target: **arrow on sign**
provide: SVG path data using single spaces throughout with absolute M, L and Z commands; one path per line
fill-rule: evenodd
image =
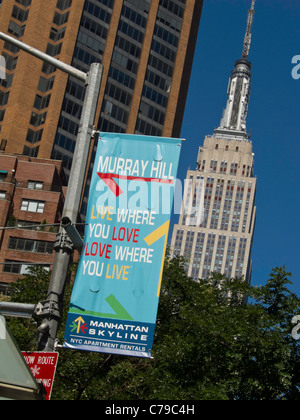
M 119 186 L 114 179 L 120 179 L 130 181 L 142 181 L 151 183 L 153 182 L 165 184 L 170 184 L 170 185 L 174 184 L 174 180 L 170 180 L 155 178 L 147 178 L 130 176 L 124 175 L 105 173 L 101 173 L 97 172 L 97 174 L 100 178 L 108 187 L 116 197 L 119 197 L 123 192 L 121 188 Z
M 112 293 L 110 296 L 109 296 L 105 299 L 106 301 L 116 314 L 106 313 L 101 313 L 90 311 L 86 311 L 75 308 L 76 309 L 70 309 L 70 313 L 71 312 L 78 314 L 88 315 L 101 317 L 104 318 L 116 319 L 132 321 L 134 320 L 131 316 L 121 304 L 115 297 Z M 76 322 L 81 318 L 82 321 L 81 317 L 74 321 Z M 74 328 L 72 332 L 76 331 L 75 330 Z M 77 329 L 77 324 L 76 327 Z
M 119 186 L 114 180 L 113 178 L 120 178 L 120 175 L 106 174 L 101 173 L 97 173 L 97 174 L 103 181 L 113 193 L 116 197 L 119 197 L 123 192 Z
M 170 221 L 167 221 L 166 223 L 161 226 L 149 235 L 144 239 L 148 246 L 150 246 L 152 245 L 164 236 L 166 235 L 167 236 L 169 231 Z
M 170 225 L 170 220 L 169 220 L 145 238 L 144 239 L 148 246 L 152 245 L 164 236 L 165 236 L 164 250 L 163 252 L 161 269 L 157 295 L 158 298 L 160 294 L 162 280 L 164 263 L 165 255 L 166 251 L 168 234 Z
M 72 330 L 70 331 L 75 332 L 73 331 L 77 330 L 76 333 L 79 334 L 80 332 L 80 331 L 84 334 L 85 334 L 85 330 L 88 329 L 88 328 L 85 322 L 81 316 L 74 321 L 73 322 L 72 327 L 71 325 Z

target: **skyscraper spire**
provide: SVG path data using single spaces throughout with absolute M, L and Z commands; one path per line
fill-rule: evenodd
M 236 63 L 229 82 L 227 104 L 219 127 L 215 131 L 213 136 L 209 135 L 205 137 L 204 144 L 200 146 L 197 161 L 197 169 L 193 171 L 189 170 L 186 177 L 188 181 L 185 188 L 182 209 L 178 224 L 174 226 L 171 247 L 173 255 L 183 256 L 187 262 L 185 267 L 188 275 L 196 281 L 200 279 L 209 279 L 211 272 L 224 274 L 228 278 L 244 278 L 246 282 L 250 284 L 252 267 L 251 254 L 256 216 L 255 198 L 256 192 L 256 178 L 254 174 L 254 158 L 253 147 L 246 130 L 246 119 L 250 94 L 251 64 L 248 60 L 250 50 L 255 1 L 248 0 L 251 5 L 248 16 L 247 26 L 241 58 Z
M 228 135 L 248 139 L 249 137 L 246 130 L 246 119 L 247 115 L 251 89 L 250 85 L 251 79 L 251 64 L 248 60 L 249 53 L 251 44 L 253 20 L 255 11 L 254 12 L 255 0 L 253 0 L 248 15 L 247 27 L 244 41 L 242 55 L 241 59 L 235 62 L 235 67 L 229 80 L 227 104 L 219 128 L 215 130 L 215 136 L 220 137 L 227 137 Z
M 255 13 L 254 9 L 256 0 L 252 0 L 252 3 L 250 11 L 249 9 L 247 26 L 244 42 L 242 56 L 242 60 L 247 60 L 249 53 L 251 44 L 252 34 L 252 29 L 254 14 Z

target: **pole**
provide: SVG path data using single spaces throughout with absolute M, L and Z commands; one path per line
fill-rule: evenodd
M 28 53 L 41 60 L 50 64 L 66 73 L 75 77 L 79 80 L 86 82 L 87 74 L 73 67 L 38 50 L 2 32 L 0 32 L 0 39 L 8 42 L 14 45 L 20 49 Z
M 90 70 L 87 74 L 76 69 L 36 49 L 0 32 L 0 39 L 7 41 L 16 46 L 20 49 L 52 65 L 66 73 L 75 77 L 79 80 L 84 81 L 86 85 L 86 92 L 76 144 L 64 207 L 63 214 L 63 218 L 67 218 L 76 223 L 84 181 L 90 143 L 93 132 L 93 128 L 102 75 L 103 68 L 101 64 L 95 63 L 91 64 Z M 54 351 L 56 342 L 57 332 L 62 313 L 62 304 L 64 291 L 71 255 L 73 251 L 72 243 L 61 226 L 55 246 L 55 257 L 47 296 L 46 300 L 38 304 L 36 314 L 42 319 L 42 323 L 39 328 L 40 334 L 38 348 L 39 351 Z
M 80 200 L 83 187 L 89 147 L 93 131 L 93 127 L 100 87 L 102 72 L 102 66 L 96 63 L 91 65 L 85 99 L 82 114 L 80 126 L 75 149 L 63 214 L 63 218 L 69 218 L 73 223 L 77 221 Z M 55 247 L 56 251 L 50 282 L 47 299 L 44 303 L 42 330 L 38 348 L 39 351 L 53 351 L 55 347 L 57 332 L 62 312 L 62 302 L 71 254 L 73 250 L 72 244 L 67 235 L 61 229 L 57 243 Z
M 24 318 L 32 318 L 36 308 L 36 305 L 30 304 L 15 303 L 7 302 L 0 302 L 0 313 L 5 316 L 9 316 L 19 318 L 17 317 Z

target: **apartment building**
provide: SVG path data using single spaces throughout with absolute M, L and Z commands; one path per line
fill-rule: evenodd
M 1 7 L 0 30 L 87 73 L 92 62 L 102 63 L 104 68 L 95 122 L 95 126 L 102 131 L 179 137 L 182 122 L 202 8 L 203 0 L 50 0 L 45 3 L 38 0 L 4 0 Z M 7 78 L 0 83 L 0 146 L 8 153 L 15 152 L 33 157 L 61 159 L 68 178 L 73 156 L 85 92 L 84 84 L 56 70 L 51 65 L 45 64 L 14 47 L 7 42 L 0 42 L 0 53 L 6 58 Z
M 28 268 L 35 264 L 40 264 L 49 269 L 53 263 L 54 253 L 54 245 L 62 212 L 66 190 L 66 180 L 61 162 L 52 160 L 33 158 L 24 156 L 8 155 L 1 153 L 0 158 L 0 279 L 0 293 L 9 294 L 9 285 L 26 272 Z

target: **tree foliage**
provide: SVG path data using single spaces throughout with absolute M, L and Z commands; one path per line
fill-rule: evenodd
M 129 358 L 61 349 L 52 399 L 135 400 L 163 399 L 182 400 L 292 400 L 299 399 L 300 374 L 299 343 L 292 338 L 292 318 L 300 313 L 300 299 L 289 290 L 291 274 L 283 267 L 274 268 L 265 286 L 254 288 L 246 284 L 243 280 L 227 279 L 222 275 L 214 274 L 207 280 L 192 281 L 185 273 L 183 259 L 166 259 L 152 359 Z M 48 273 L 37 270 L 16 283 L 12 300 L 34 303 L 44 299 L 48 282 Z M 36 325 L 33 321 L 12 320 L 9 325 L 23 350 L 34 350 Z M 65 297 L 65 311 L 59 338 L 62 343 L 71 288 L 67 285 Z M 245 296 L 249 299 L 245 305 Z

